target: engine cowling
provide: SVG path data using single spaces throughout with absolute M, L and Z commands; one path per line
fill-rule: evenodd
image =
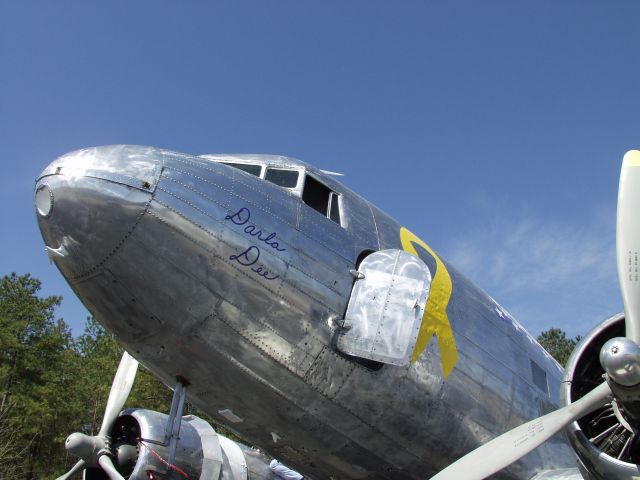
M 175 459 L 172 465 L 167 464 L 168 448 L 165 435 L 168 415 L 154 411 L 142 409 L 127 409 L 120 413 L 111 431 L 111 443 L 114 454 L 113 462 L 121 475 L 129 480 L 182 479 L 197 480 L 265 480 L 274 478 L 269 469 L 269 458 L 261 452 L 227 438 L 219 434 L 204 419 L 191 415 L 182 417 Z M 87 469 L 85 480 L 96 480 L 106 478 L 102 469 Z
M 614 410 L 616 406 L 610 403 L 588 415 L 569 425 L 566 430 L 567 436 L 579 459 L 579 467 L 584 477 L 590 480 L 623 480 L 637 478 L 640 474 L 640 432 L 636 434 L 624 426 L 624 418 Z M 625 337 L 625 321 L 623 313 L 611 317 L 600 324 L 581 340 L 573 352 L 565 368 L 565 378 L 561 390 L 561 399 L 565 406 L 580 398 L 603 381 L 604 370 L 599 362 L 599 354 L 603 345 L 613 337 Z

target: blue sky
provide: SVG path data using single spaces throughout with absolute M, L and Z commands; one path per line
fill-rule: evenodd
M 320 167 L 345 173 L 344 183 L 401 221 L 493 296 L 534 334 L 555 325 L 579 335 L 622 307 L 615 272 L 614 233 L 618 172 L 624 151 L 639 147 L 640 2 L 544 1 L 317 1 L 287 0 L 179 2 L 159 1 L 114 2 L 0 0 L 0 209 L 1 215 L 0 274 L 29 272 L 43 281 L 45 293 L 65 296 L 58 313 L 80 333 L 86 312 L 45 255 L 33 208 L 33 179 L 51 160 L 68 151 L 87 146 L 121 143 L 147 144 L 195 154 L 219 152 L 277 153 L 295 156 Z

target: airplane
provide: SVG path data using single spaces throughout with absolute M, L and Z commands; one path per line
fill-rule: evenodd
M 624 157 L 620 183 L 617 232 L 618 267 L 625 312 L 609 317 L 582 339 L 564 370 L 507 311 L 441 257 L 424 240 L 336 180 L 335 176 L 294 158 L 269 155 L 190 155 L 151 147 L 119 145 L 83 149 L 61 156 L 46 167 L 35 183 L 36 217 L 50 258 L 89 311 L 117 338 L 126 351 L 115 376 L 99 435 L 70 434 L 65 445 L 80 460 L 61 480 L 83 471 L 86 479 L 238 479 L 271 478 L 266 464 L 273 456 L 311 479 L 483 479 L 587 480 L 639 478 L 640 291 L 638 274 L 640 178 L 640 151 L 630 151 Z M 122 410 L 140 362 L 175 391 L 169 415 L 142 409 Z M 206 421 L 182 413 L 186 399 L 260 451 L 220 436 Z

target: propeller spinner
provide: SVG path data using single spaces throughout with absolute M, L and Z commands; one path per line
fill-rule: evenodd
M 605 381 L 583 397 L 567 406 L 524 424 L 494 439 L 466 455 L 437 474 L 431 480 L 452 480 L 463 478 L 470 480 L 481 480 L 513 463 L 537 447 L 574 421 L 612 401 L 616 402 L 627 416 L 625 420 L 640 425 L 640 409 L 635 400 L 640 392 L 640 279 L 639 265 L 640 245 L 640 218 L 637 213 L 640 205 L 640 151 L 632 150 L 625 154 L 621 170 L 618 199 L 616 238 L 617 269 L 624 306 L 626 329 L 626 338 L 613 338 L 601 348 L 600 359 L 602 366 L 607 373 Z

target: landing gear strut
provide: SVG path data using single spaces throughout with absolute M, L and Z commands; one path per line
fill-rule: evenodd
M 173 465 L 175 458 L 176 451 L 179 439 L 179 434 L 182 418 L 187 388 L 190 384 L 184 377 L 178 376 L 172 399 L 169 416 L 165 430 L 165 440 L 168 447 L 168 456 L 167 461 L 169 465 Z

